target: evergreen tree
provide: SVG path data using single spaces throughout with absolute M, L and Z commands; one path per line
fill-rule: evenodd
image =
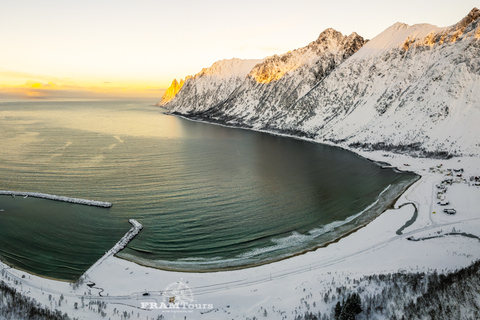
M 342 302 L 338 301 L 335 307 L 334 312 L 334 316 L 335 320 L 355 320 L 357 314 L 359 314 L 362 310 L 360 297 L 357 293 L 353 293 L 348 295 L 347 299 Z
M 339 300 L 336 305 L 335 304 L 334 315 L 335 319 L 338 320 L 340 319 L 340 315 L 342 311 L 342 306 Z

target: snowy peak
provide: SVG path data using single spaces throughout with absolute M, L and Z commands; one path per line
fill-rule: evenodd
M 407 40 L 409 41 L 413 41 L 427 37 L 430 33 L 437 33 L 445 29 L 429 24 L 416 24 L 412 26 L 403 23 L 397 22 L 375 37 L 371 40 L 351 58 L 358 59 L 366 58 L 370 56 L 374 56 L 395 48 L 402 48 Z
M 455 32 L 459 32 L 463 33 L 467 28 L 469 26 L 480 18 L 480 11 L 478 8 L 474 7 L 469 13 L 466 17 L 465 17 L 458 23 L 450 28 L 451 30 Z
M 354 32 L 344 39 L 344 44 L 343 42 L 342 49 L 346 51 L 347 56 L 350 56 L 362 48 L 368 41 L 369 40 L 366 40 L 355 32 Z
M 460 154 L 467 155 L 480 155 L 480 136 L 475 119 L 480 118 L 480 62 L 479 17 L 478 10 L 474 9 L 468 16 L 453 26 L 442 28 L 426 24 L 420 24 L 411 26 L 401 23 L 394 24 L 369 42 L 355 54 L 332 72 L 321 85 L 297 102 L 298 109 L 314 109 L 305 118 L 291 124 L 298 130 L 314 135 L 317 139 L 357 147 L 397 151 L 420 155 L 437 156 Z
M 254 66 L 263 61 L 260 59 L 249 59 L 245 60 L 234 58 L 232 59 L 226 59 L 219 61 L 215 62 L 211 67 L 202 69 L 202 71 L 195 75 L 194 78 L 205 76 L 209 76 L 221 78 L 227 78 L 234 77 L 245 78 L 246 76 Z
M 162 99 L 157 105 L 168 108 L 171 103 L 176 103 L 174 99 L 180 91 L 185 83 L 189 83 L 188 87 L 192 87 L 192 82 L 196 83 L 203 82 L 209 82 L 211 85 L 220 84 L 229 79 L 244 79 L 246 76 L 254 66 L 263 61 L 260 59 L 249 59 L 245 60 L 234 58 L 230 59 L 225 59 L 214 63 L 211 67 L 203 68 L 200 72 L 193 76 L 187 76 L 184 81 L 183 78 L 179 83 L 175 78 L 170 86 L 166 91 Z M 182 95 L 187 95 L 190 93 L 186 93 Z M 199 80 L 201 78 L 204 80 Z
M 319 36 L 316 41 L 312 42 L 309 46 L 313 46 L 315 44 L 332 49 L 336 47 L 340 50 L 348 48 L 354 46 L 354 43 L 360 42 L 361 44 L 357 49 L 364 45 L 365 40 L 355 32 L 354 32 L 348 36 L 344 35 L 340 32 L 339 32 L 332 28 L 328 28 L 322 32 Z
M 388 28 L 370 41 L 351 58 L 360 59 L 376 55 L 389 50 L 397 48 L 405 50 L 409 50 L 413 48 L 428 47 L 445 43 L 453 43 L 469 36 L 480 38 L 480 31 L 478 27 L 478 21 L 480 17 L 480 10 L 474 7 L 465 18 L 456 24 L 450 27 L 439 27 L 429 24 L 416 24 L 412 26 L 404 23 L 398 22 Z
M 281 119 L 285 113 L 291 112 L 292 106 L 304 95 L 320 82 L 331 72 L 364 44 L 364 39 L 356 34 L 345 36 L 333 29 L 326 29 L 317 39 L 306 46 L 286 53 L 279 56 L 275 55 L 256 65 L 237 89 L 221 104 L 214 106 L 203 112 L 201 116 L 207 116 L 213 119 L 219 119 L 225 116 L 234 116 L 237 125 L 251 126 L 255 127 L 260 124 L 264 126 L 274 125 L 277 118 Z
M 166 105 L 169 102 L 173 99 L 180 90 L 184 84 L 184 80 L 182 78 L 180 82 L 178 82 L 175 78 L 172 83 L 168 89 L 165 92 L 161 100 L 157 105 L 162 106 Z
M 293 71 L 307 64 L 311 63 L 327 51 L 346 51 L 348 56 L 359 49 L 365 43 L 364 39 L 355 33 L 349 36 L 344 36 L 339 32 L 331 28 L 322 32 L 318 38 L 305 47 L 290 51 L 280 56 L 276 55 L 266 58 L 264 62 L 256 66 L 249 74 L 257 83 L 268 83 L 279 80 L 288 73 Z
M 225 100 L 240 84 L 255 65 L 262 62 L 262 59 L 247 59 L 245 60 L 235 58 L 231 59 L 225 59 L 214 63 L 211 67 L 202 69 L 201 71 L 192 77 L 187 77 L 182 87 L 171 100 L 163 103 L 163 98 L 159 105 L 160 105 L 178 112 L 182 112 L 188 109 L 192 111 L 201 111 L 213 105 L 215 105 Z
M 258 84 L 266 84 L 282 79 L 286 74 L 295 79 L 280 85 L 288 85 L 290 89 L 289 100 L 298 98 L 345 59 L 358 50 L 366 42 L 363 38 L 354 32 L 348 37 L 333 29 L 327 29 L 321 33 L 317 39 L 306 46 L 286 53 L 279 56 L 275 55 L 265 59 L 247 60 L 236 59 L 222 60 L 214 63 L 211 67 L 202 69 L 198 74 L 186 80 L 180 91 L 176 91 L 172 88 L 169 92 L 175 92 L 175 96 L 169 95 L 158 104 L 177 112 L 183 112 L 196 113 L 205 111 L 224 102 L 229 98 L 232 102 L 237 96 L 241 101 L 245 96 L 240 97 L 238 93 L 234 96 L 230 96 L 235 90 L 241 88 L 240 93 L 252 93 L 252 89 L 257 91 L 252 103 L 256 105 L 263 96 L 278 93 L 281 88 L 270 89 L 260 92 L 251 86 L 251 80 Z M 273 98 L 271 103 L 278 103 L 277 99 Z M 303 76 L 296 75 L 301 72 Z
M 480 15 L 480 10 L 474 7 L 466 17 L 456 24 L 450 27 L 444 28 L 441 30 L 431 32 L 426 36 L 422 38 L 407 38 L 403 45 L 403 49 L 406 50 L 410 49 L 413 44 L 416 48 L 421 47 L 440 45 L 444 43 L 453 43 L 457 41 L 461 41 L 465 38 L 471 37 L 480 38 L 480 30 L 478 26 Z

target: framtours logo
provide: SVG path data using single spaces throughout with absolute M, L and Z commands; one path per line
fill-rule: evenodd
M 197 303 L 194 298 L 192 291 L 185 282 L 180 281 L 169 284 L 165 289 L 158 294 L 162 298 L 158 300 L 154 293 L 147 292 L 143 294 L 145 298 L 150 297 L 156 301 L 160 300 L 162 302 L 145 301 L 141 302 L 141 308 L 151 310 L 161 310 L 165 312 L 193 312 L 193 310 L 208 310 L 213 309 L 213 304 Z

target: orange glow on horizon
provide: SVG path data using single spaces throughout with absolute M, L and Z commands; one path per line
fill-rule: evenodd
M 65 84 L 58 84 L 54 82 L 44 82 L 31 80 L 27 80 L 24 84 L 16 85 L 0 85 L 0 98 L 29 99 L 84 98 L 151 98 L 153 102 L 159 102 L 166 89 L 156 87 L 136 85 L 119 85 L 116 83 L 105 82 L 98 85 L 92 85 L 84 86 Z
M 41 88 L 42 86 L 42 84 L 38 82 L 35 82 L 30 85 L 32 88 Z

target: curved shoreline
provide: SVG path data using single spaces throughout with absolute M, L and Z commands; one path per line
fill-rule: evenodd
M 361 150 L 357 150 L 347 146 L 336 144 L 330 141 L 321 140 L 317 140 L 313 138 L 276 131 L 271 131 L 264 129 L 257 129 L 253 127 L 243 126 L 236 126 L 232 124 L 228 124 L 214 119 L 209 119 L 187 115 L 176 112 L 172 112 L 164 107 L 159 107 L 166 111 L 162 114 L 178 117 L 189 121 L 208 124 L 215 125 L 227 128 L 238 129 L 256 132 L 268 134 L 275 136 L 284 137 L 316 144 L 320 144 L 341 149 L 352 153 L 357 156 L 370 162 L 374 163 L 383 169 L 392 169 L 400 172 L 413 174 L 419 176 L 419 174 L 413 171 L 407 170 L 403 170 L 386 162 L 379 161 L 371 159 L 360 154 Z
M 14 191 L 0 190 L 0 195 L 11 195 L 13 198 L 14 196 L 31 197 L 45 199 L 49 200 L 65 202 L 84 205 L 108 208 L 112 207 L 112 203 L 108 202 L 99 201 L 91 200 L 76 198 L 61 196 L 54 195 L 42 193 L 32 192 L 26 192 Z
M 262 265 L 273 263 L 284 260 L 313 251 L 325 247 L 346 237 L 364 227 L 387 210 L 392 207 L 399 197 L 407 191 L 419 178 L 418 174 L 410 171 L 405 171 L 418 176 L 412 182 L 403 186 L 400 192 L 389 200 L 387 200 L 388 204 L 384 204 L 380 210 L 367 219 L 357 224 L 341 230 L 337 235 L 324 242 L 305 249 L 301 249 L 295 253 L 286 254 L 282 256 L 264 261 L 259 261 L 240 265 L 236 265 L 218 268 L 215 267 L 196 270 L 164 266 L 157 266 L 149 264 L 144 264 L 140 261 L 129 258 L 122 257 L 115 253 L 116 257 L 138 264 L 161 270 L 176 271 L 192 273 L 203 273 L 247 269 Z M 347 148 L 340 146 L 315 140 L 311 138 L 298 136 L 276 132 L 271 132 L 264 130 L 259 130 L 252 128 L 240 127 L 202 120 L 192 119 L 185 116 L 170 113 L 170 115 L 175 115 L 190 121 L 201 122 L 208 124 L 212 124 L 230 128 L 242 129 L 251 131 L 255 131 L 283 137 L 315 143 L 319 143 L 349 151 L 361 158 L 370 161 L 383 168 L 391 168 L 388 163 L 381 163 L 367 158 Z M 83 204 L 88 205 L 95 205 L 95 203 L 108 204 L 110 206 L 98 205 L 102 207 L 111 207 L 111 203 L 81 199 L 62 197 L 47 194 L 9 191 L 0 191 L 10 194 L 36 196 L 39 198 Z
M 403 205 L 398 208 L 394 208 L 394 205 L 403 194 L 422 177 L 416 174 L 417 178 L 402 187 L 402 191 L 384 205 L 380 213 L 376 214 L 365 221 L 347 230 L 342 230 L 341 234 L 325 242 L 303 250 L 277 258 L 269 260 L 255 262 L 243 265 L 229 266 L 220 268 L 216 267 L 204 269 L 191 270 L 179 268 L 162 266 L 156 266 L 145 263 L 117 255 L 123 250 L 123 248 L 115 252 L 109 254 L 117 258 L 134 263 L 137 265 L 159 270 L 171 272 L 196 273 L 214 273 L 248 269 L 270 264 L 300 256 L 317 250 L 338 242 L 342 239 L 347 237 L 365 227 L 375 219 L 388 210 L 401 208 Z M 11 268 L 19 270 L 47 279 L 64 282 L 74 283 L 83 277 L 97 265 L 100 260 L 104 260 L 102 257 L 85 271 L 77 280 L 66 280 L 54 278 L 29 271 L 7 263 L 2 258 L 0 261 Z M 133 226 L 125 236 L 130 233 L 134 229 L 138 229 L 137 234 L 143 226 L 135 220 L 131 219 L 129 221 Z M 378 197 L 377 200 L 361 212 L 371 209 L 370 207 L 378 203 Z M 18 195 L 25 195 L 25 193 L 9 191 Z M 389 185 L 385 190 L 380 193 L 379 197 L 391 187 Z M 0 191 L 0 195 L 4 193 L 6 191 Z
M 404 206 L 402 205 L 395 209 L 394 205 L 403 194 L 408 191 L 410 187 L 416 183 L 422 176 L 416 175 L 415 179 L 409 183 L 404 185 L 401 192 L 390 200 L 381 208 L 379 213 L 362 222 L 359 224 L 345 230 L 341 230 L 340 234 L 334 238 L 312 247 L 305 249 L 273 259 L 253 262 L 241 265 L 233 265 L 222 267 L 214 267 L 203 269 L 197 269 L 195 270 L 183 268 L 163 266 L 157 266 L 137 260 L 131 259 L 131 257 L 124 257 L 117 254 L 113 255 L 117 258 L 145 267 L 170 272 L 193 273 L 200 273 L 200 274 L 224 272 L 249 269 L 270 264 L 300 256 L 317 250 L 338 242 L 342 239 L 347 237 L 365 227 L 388 210 L 397 210 Z M 366 208 L 361 213 L 370 209 L 374 205 L 378 203 L 378 197 L 377 200 Z M 380 196 L 390 187 L 388 187 L 378 195 Z M 354 219 L 352 220 L 358 219 L 361 215 Z M 342 228 L 344 225 L 338 227 Z

